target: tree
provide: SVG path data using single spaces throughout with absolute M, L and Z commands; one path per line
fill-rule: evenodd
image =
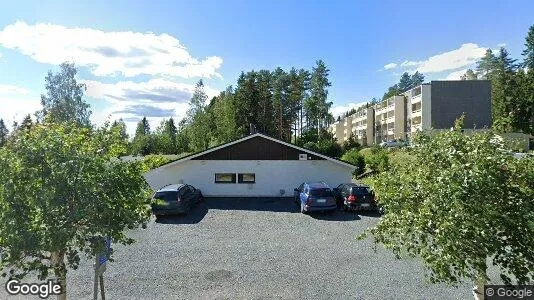
M 326 65 L 322 60 L 318 60 L 312 70 L 310 82 L 310 97 L 307 105 L 308 109 L 307 115 L 309 116 L 311 120 L 315 120 L 315 124 L 317 131 L 320 137 L 321 129 L 327 126 L 329 119 L 333 118 L 329 112 L 330 107 L 332 106 L 332 102 L 327 102 L 328 94 L 328 88 L 332 83 L 328 80 L 329 70 Z
M 477 80 L 477 76 L 473 70 L 472 69 L 468 69 L 465 74 L 461 76 L 461 80 Z
M 37 272 L 39 280 L 54 279 L 62 286 L 62 293 L 57 299 L 66 299 L 67 268 L 78 268 L 81 252 L 93 257 L 103 252 L 105 238 L 110 237 L 114 243 L 130 244 L 134 241 L 125 235 L 124 230 L 146 225 L 151 215 L 146 202 L 149 196 L 140 165 L 136 163 L 126 163 L 113 159 L 99 150 L 101 146 L 90 128 L 61 124 L 45 123 L 32 126 L 31 130 L 20 130 L 10 142 L 0 149 L 0 182 L 11 182 L 0 186 L 0 267 L 5 277 L 21 279 L 31 272 Z
M 86 86 L 82 84 L 77 83 L 76 78 L 77 70 L 74 64 L 65 62 L 60 65 L 60 72 L 54 75 L 50 70 L 45 78 L 46 95 L 41 95 L 41 104 L 43 108 L 37 113 L 38 121 L 42 122 L 46 118 L 53 122 L 75 122 L 86 126 L 90 126 L 90 118 L 91 112 L 87 103 L 82 99 Z
M 176 147 L 177 129 L 172 118 L 162 120 L 155 132 L 154 141 L 155 145 L 154 146 L 154 152 L 161 154 L 175 154 L 177 150 Z
M 408 90 L 412 87 L 412 83 L 411 76 L 406 72 L 404 72 L 401 76 L 401 77 L 398 84 L 398 89 L 400 92 L 404 92 Z
M 525 45 L 524 43 L 525 48 L 522 53 L 524 57 L 524 59 L 523 66 L 529 69 L 530 70 L 534 70 L 534 25 L 531 25 L 529 29 L 527 36 L 525 40 Z
M 387 91 L 388 92 L 385 92 L 382 98 L 382 100 L 385 100 L 393 96 L 397 95 L 401 93 L 401 90 L 399 89 L 397 84 L 394 85 L 389 87 Z
M 512 127 L 514 117 L 512 107 L 514 100 L 519 101 L 525 101 L 522 99 L 513 99 L 513 95 L 517 89 L 517 82 L 515 79 L 515 71 L 517 70 L 517 66 L 515 63 L 515 59 L 510 58 L 507 51 L 502 46 L 499 51 L 499 56 L 495 58 L 490 74 L 490 78 L 492 82 L 492 118 L 494 122 L 494 128 L 499 131 L 504 132 L 509 132 L 514 130 L 513 125 Z
M 143 117 L 141 121 L 138 122 L 134 138 L 132 142 L 132 154 L 145 155 L 151 154 L 154 150 L 153 138 L 150 131 L 150 125 L 146 117 Z
M 96 138 L 101 146 L 101 152 L 112 157 L 117 158 L 126 155 L 128 152 L 129 145 L 128 140 L 128 136 L 126 132 L 126 124 L 121 119 L 110 124 L 108 120 L 101 127 L 96 130 Z
M 33 122 L 30 115 L 28 113 L 24 118 L 21 124 L 20 125 L 19 129 L 28 130 L 32 128 Z
M 193 118 L 197 113 L 201 111 L 205 108 L 208 97 L 206 93 L 205 92 L 204 85 L 202 79 L 200 79 L 195 86 L 195 88 L 192 96 L 189 102 L 189 109 L 187 113 L 188 118 Z M 193 119 L 188 119 L 188 122 L 191 123 Z
M 190 135 L 189 138 L 192 148 L 196 151 L 208 149 L 211 137 L 210 122 L 210 115 L 206 106 L 206 102 L 208 98 L 205 92 L 202 80 L 200 80 L 196 85 L 195 90 L 189 102 L 188 120 L 189 130 L 187 131 Z
M 387 212 L 375 226 L 359 238 L 372 235 L 376 243 L 382 244 L 399 258 L 406 256 L 421 258 L 425 266 L 430 270 L 430 281 L 454 284 L 468 278 L 477 284 L 479 293 L 488 279 L 488 261 L 500 269 L 501 279 L 509 285 L 514 277 L 520 285 L 532 282 L 534 275 L 534 218 L 534 158 L 519 159 L 507 154 L 503 142 L 491 133 L 462 134 L 460 124 L 455 124 L 455 131 L 445 131 L 432 136 L 420 134 L 415 137 L 415 146 L 410 153 L 414 163 L 395 166 L 388 172 L 381 173 L 371 181 L 380 203 L 385 206 Z
M 4 146 L 7 140 L 9 132 L 3 120 L 4 119 L 0 119 L 0 147 Z
M 425 76 L 417 71 L 411 76 L 411 84 L 410 89 L 418 86 L 422 84 L 423 84 Z
M 361 145 L 358 142 L 355 137 L 353 133 L 351 133 L 349 137 L 346 141 L 343 142 L 342 147 L 342 151 L 345 152 L 346 152 L 353 149 L 359 149 Z
M 485 55 L 477 62 L 476 71 L 478 78 L 485 79 L 490 79 L 493 71 L 495 67 L 497 58 L 496 58 L 491 49 L 487 49 Z
M 216 98 L 214 106 L 214 114 L 218 117 L 214 118 L 215 124 L 215 132 L 214 136 L 218 143 L 226 143 L 238 138 L 236 116 L 235 112 L 236 110 L 236 106 L 232 87 L 228 87 L 226 91 L 224 91 Z M 262 108 L 259 110 L 262 111 L 265 109 L 265 113 L 272 113 L 272 109 Z M 263 130 L 267 130 L 264 122 L 263 124 Z

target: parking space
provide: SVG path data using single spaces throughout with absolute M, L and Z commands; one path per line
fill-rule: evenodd
M 429 285 L 425 282 L 423 270 L 419 262 L 412 260 L 395 260 L 392 254 L 381 247 L 374 251 L 370 240 L 359 241 L 354 238 L 365 229 L 378 221 L 378 217 L 372 213 L 366 214 L 346 213 L 339 211 L 330 214 L 306 215 L 300 214 L 292 199 L 284 198 L 239 199 L 222 198 L 218 199 L 207 199 L 193 210 L 190 215 L 167 217 L 150 224 L 146 230 L 134 230 L 128 234 L 138 242 L 129 246 L 115 246 L 115 261 L 110 263 L 105 274 L 106 288 L 109 299 L 426 299 L 430 298 L 465 299 L 471 297 L 470 286 L 466 284 L 453 288 L 443 285 Z M 77 271 L 69 271 L 69 299 L 90 299 L 92 295 L 92 274 L 91 261 L 85 260 Z

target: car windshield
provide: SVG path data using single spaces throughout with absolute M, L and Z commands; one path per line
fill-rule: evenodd
M 352 188 L 352 192 L 351 194 L 356 196 L 361 195 L 367 195 L 372 194 L 372 192 L 370 188 L 366 187 L 354 187 Z
M 177 201 L 177 192 L 171 192 L 167 191 L 165 192 L 157 192 L 154 196 L 155 199 L 163 200 L 167 202 Z
M 333 195 L 332 191 L 329 189 L 323 188 L 325 189 L 314 189 L 310 191 L 311 196 L 318 197 L 332 197 Z

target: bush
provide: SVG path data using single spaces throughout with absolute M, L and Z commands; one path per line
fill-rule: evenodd
M 335 140 L 331 139 L 322 139 L 317 142 L 317 150 L 318 152 L 331 157 L 339 157 L 342 155 L 342 151 L 341 147 Z
M 351 133 L 351 134 L 348 140 L 344 141 L 342 145 L 342 149 L 343 153 L 347 152 L 350 150 L 355 149 L 359 149 L 361 146 L 357 141 L 354 136 L 355 135 Z
M 365 157 L 365 163 L 371 171 L 379 173 L 384 171 L 389 168 L 389 159 L 387 151 L 381 148 L 377 147 L 373 147 L 365 151 L 364 159 Z
M 365 169 L 365 160 L 363 156 L 361 155 L 357 149 L 353 149 L 348 151 L 341 157 L 341 160 L 357 166 L 356 170 L 354 171 L 353 175 L 359 175 L 364 173 Z
M 153 169 L 157 168 L 170 162 L 171 162 L 171 160 L 161 155 L 149 155 L 145 156 L 142 162 L 142 165 L 145 171 L 149 171 Z

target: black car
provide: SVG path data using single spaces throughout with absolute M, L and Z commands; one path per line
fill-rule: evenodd
M 334 192 L 338 206 L 342 207 L 345 211 L 352 210 L 368 210 L 379 211 L 379 207 L 376 202 L 374 193 L 369 186 L 361 184 L 353 183 L 345 183 L 338 186 L 339 187 L 334 188 Z
M 151 205 L 153 214 L 157 217 L 161 215 L 180 214 L 185 214 L 189 212 L 194 205 L 202 200 L 203 198 L 201 191 L 187 184 L 171 184 L 159 189 L 153 196 Z

